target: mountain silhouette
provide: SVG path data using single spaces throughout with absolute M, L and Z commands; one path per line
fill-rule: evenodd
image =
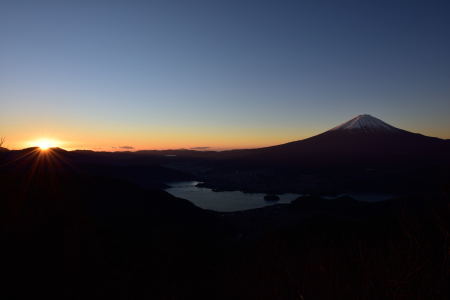
M 389 164 L 395 162 L 448 160 L 447 156 L 450 150 L 450 143 L 446 140 L 411 132 L 392 126 L 379 119 L 367 114 L 363 114 L 318 135 L 305 139 L 279 145 L 257 149 L 234 152 L 235 157 L 240 156 L 240 159 L 263 162 L 269 164 L 277 163 L 292 164 L 300 163 L 309 165 L 334 164 L 364 162 L 384 162 Z

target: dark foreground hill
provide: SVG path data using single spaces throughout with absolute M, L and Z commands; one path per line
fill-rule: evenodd
M 16 171 L 27 171 L 29 167 L 39 161 L 47 161 L 48 165 L 52 165 L 56 169 L 61 170 L 69 170 L 73 172 L 86 173 L 91 175 L 102 176 L 125 180 L 139 185 L 145 188 L 157 188 L 162 189 L 167 187 L 166 183 L 174 181 L 184 181 L 195 180 L 195 176 L 191 174 L 162 166 L 165 161 L 165 154 L 157 154 L 141 155 L 140 153 L 122 152 L 123 153 L 84 151 L 68 151 L 58 148 L 53 148 L 48 150 L 46 155 L 38 155 L 43 153 L 36 147 L 20 150 L 2 152 L 2 158 L 9 162 L 3 167 L 12 169 Z
M 290 205 L 281 205 L 245 212 L 221 214 L 203 210 L 161 191 L 146 189 L 126 181 L 80 168 L 74 161 L 66 160 L 67 168 L 57 164 L 47 154 L 33 152 L 20 164 L 0 156 L 0 227 L 0 258 L 2 278 L 1 294 L 4 299 L 52 298 L 57 299 L 448 299 L 449 251 L 449 189 L 442 188 L 425 195 L 372 204 L 359 202 L 346 198 L 334 202 L 314 197 L 300 198 Z
M 198 264 L 193 259 L 196 250 L 210 247 L 217 237 L 227 236 L 215 215 L 196 207 L 186 200 L 179 199 L 159 190 L 146 190 L 136 185 L 95 172 L 89 173 L 92 169 L 81 168 L 66 160 L 67 166 L 57 163 L 54 153 L 34 151 L 18 161 L 1 160 L 0 177 L 1 202 L 0 209 L 2 274 L 8 279 L 3 282 L 2 294 L 7 299 L 23 299 L 36 296 L 82 299 L 116 298 L 127 299 L 130 295 L 163 298 L 173 279 L 188 286 L 191 281 L 202 281 L 202 277 L 186 273 L 186 269 L 195 269 Z M 133 293 L 133 284 L 141 286 Z

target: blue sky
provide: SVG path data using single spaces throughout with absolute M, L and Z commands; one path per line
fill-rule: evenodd
M 207 146 L 218 148 L 249 147 L 267 145 L 303 138 L 318 133 L 361 113 L 372 114 L 398 127 L 450 139 L 450 4 L 446 1 L 214 1 L 129 1 L 40 1 L 0 0 L 0 126 L 11 147 L 19 147 L 29 140 L 48 137 L 64 141 L 76 148 L 106 148 L 124 144 L 140 148 L 194 147 Z

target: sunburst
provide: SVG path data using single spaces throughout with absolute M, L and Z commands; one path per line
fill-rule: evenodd
M 61 144 L 58 141 L 50 139 L 40 139 L 30 143 L 32 145 L 37 147 L 42 151 L 46 151 L 51 148 L 57 147 Z

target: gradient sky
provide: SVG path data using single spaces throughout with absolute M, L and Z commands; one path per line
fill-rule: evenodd
M 397 127 L 438 137 L 450 139 L 450 1 L 374 1 L 352 0 L 270 1 L 160 0 L 154 1 L 112 0 L 96 1 L 0 0 L 0 136 L 7 136 L 6 147 L 19 148 L 31 145 L 34 140 L 45 138 L 60 140 L 65 148 L 117 150 L 122 146 L 146 149 L 208 147 L 216 149 L 264 146 L 300 139 L 319 133 L 362 113 L 369 113 Z

